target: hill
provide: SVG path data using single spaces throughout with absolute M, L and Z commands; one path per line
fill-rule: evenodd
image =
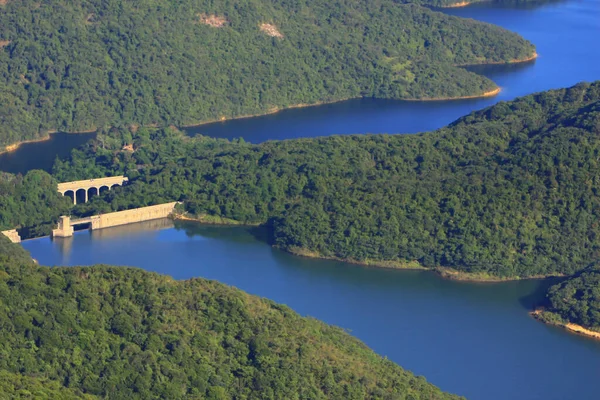
M 342 330 L 308 318 L 302 318 L 287 307 L 212 281 L 201 279 L 181 281 L 136 269 L 105 266 L 64 268 L 41 267 L 21 258 L 21 251 L 0 236 L 1 254 L 9 256 L 0 257 L 0 332 L 3 338 L 0 344 L 0 391 L 5 395 L 35 393 L 56 398 L 86 398 L 139 399 L 158 398 L 185 399 L 456 399 L 378 355 Z
M 334 4 L 324 0 L 299 1 L 259 0 L 216 2 L 205 0 L 142 0 L 134 2 L 119 0 L 49 1 L 21 0 L 8 2 L 0 7 L 0 100 L 3 105 L 0 115 L 0 148 L 25 140 L 45 137 L 49 131 L 83 131 L 127 123 L 140 125 L 173 124 L 177 126 L 272 111 L 289 106 L 335 101 L 354 97 L 409 98 L 451 98 L 486 94 L 497 87 L 488 79 L 462 69 L 457 65 L 524 60 L 534 53 L 533 46 L 518 35 L 491 25 L 444 15 L 413 4 L 400 4 L 392 0 L 339 1 Z

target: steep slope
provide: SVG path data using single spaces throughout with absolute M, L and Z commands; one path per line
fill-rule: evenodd
M 0 377 L 7 377 L 0 387 L 4 396 L 23 386 L 39 389 L 38 381 L 43 383 L 48 394 L 53 389 L 57 395 L 64 389 L 63 398 L 73 398 L 83 393 L 111 399 L 185 398 L 200 399 L 453 399 L 458 397 L 447 394 L 369 350 L 366 346 L 343 331 L 312 319 L 302 318 L 285 306 L 250 295 L 218 283 L 200 279 L 181 281 L 136 269 L 102 266 L 82 268 L 48 268 L 18 259 L 0 256 L 0 335 Z M 16 245 L 3 244 L 2 254 L 13 252 Z
M 243 115 L 269 112 L 287 106 L 333 101 L 354 97 L 413 98 L 449 98 L 484 94 L 497 88 L 492 81 L 455 66 L 525 59 L 534 53 L 533 46 L 518 35 L 490 25 L 448 16 L 414 5 L 397 4 L 393 0 L 341 1 L 334 3 L 323 0 L 292 2 L 277 0 L 259 0 L 216 2 L 205 0 L 142 0 L 134 2 L 119 0 L 51 1 L 19 0 L 0 6 L 0 99 L 3 105 L 0 115 L 0 148 L 22 140 L 42 137 L 51 130 L 82 131 L 122 123 L 148 124 L 159 123 L 182 125 Z

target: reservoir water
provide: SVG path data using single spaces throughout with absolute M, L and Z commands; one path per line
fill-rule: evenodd
M 600 80 L 600 0 L 564 0 L 524 7 L 502 7 L 488 2 L 463 8 L 443 10 L 449 14 L 495 24 L 518 33 L 535 44 L 540 57 L 534 62 L 504 66 L 485 66 L 472 69 L 491 78 L 503 89 L 500 95 L 494 98 L 435 102 L 412 102 L 370 99 L 359 99 L 321 106 L 286 110 L 276 114 L 203 125 L 185 129 L 190 135 L 201 134 L 214 137 L 229 138 L 243 137 L 246 141 L 257 143 L 268 140 L 343 134 L 366 133 L 415 133 L 439 128 L 471 112 L 496 103 L 540 91 L 571 86 L 582 81 Z M 82 136 L 61 134 L 60 138 L 51 141 L 26 144 L 15 152 L 0 154 L 0 170 L 11 172 L 25 172 L 32 168 L 50 169 L 56 155 L 63 156 L 93 135 Z
M 172 276 L 177 279 L 200 277 L 213 279 L 288 305 L 298 312 L 347 329 L 376 351 L 448 391 L 464 395 L 473 400 L 541 400 L 598 399 L 600 391 L 600 343 L 533 320 L 528 313 L 541 299 L 544 288 L 551 282 L 527 281 L 493 284 L 478 284 L 447 281 L 430 272 L 371 269 L 339 262 L 299 258 L 277 250 L 260 240 L 260 234 L 246 228 L 212 227 L 190 223 L 173 225 L 168 219 L 90 232 L 77 232 L 73 238 L 52 240 L 47 238 L 25 241 L 22 245 L 43 265 L 88 265 L 98 263 L 134 266 Z
M 243 228 L 220 228 L 186 224 L 173 227 L 168 220 L 92 232 L 80 232 L 70 239 L 54 241 L 44 238 L 24 242 L 23 246 L 43 265 L 85 265 L 103 263 L 134 266 L 170 275 L 176 278 L 203 277 L 220 281 L 288 305 L 301 314 L 312 316 L 348 329 L 376 351 L 448 391 L 481 400 L 530 399 L 559 400 L 600 398 L 600 343 L 540 323 L 529 317 L 528 311 L 541 300 L 546 281 L 528 281 L 497 284 L 474 284 L 446 281 L 428 272 L 370 269 L 337 262 L 298 258 L 268 247 L 256 232 Z M 372 132 L 410 133 L 438 128 L 476 109 L 534 92 L 600 79 L 600 0 L 571 0 L 527 8 L 502 8 L 488 4 L 444 11 L 451 14 L 494 23 L 517 32 L 536 44 L 541 57 L 533 63 L 508 66 L 479 67 L 478 71 L 492 78 L 503 88 L 502 94 L 492 99 L 419 103 L 365 99 L 315 107 L 289 110 L 268 116 L 217 123 L 188 129 L 188 133 L 230 138 L 240 136 L 251 142 L 299 137 Z M 12 153 L 0 155 L 0 169 L 19 173 L 34 168 L 49 168 L 57 153 L 73 148 L 87 137 L 75 135 L 55 135 L 51 141 L 29 144 Z M 50 155 L 46 160 L 36 154 Z

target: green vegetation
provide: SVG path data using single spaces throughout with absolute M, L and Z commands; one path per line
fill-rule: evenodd
M 65 399 L 78 398 L 82 394 L 114 399 L 350 399 L 456 399 L 380 356 L 342 330 L 311 319 L 301 317 L 285 306 L 253 296 L 216 282 L 199 279 L 181 281 L 136 269 L 104 266 L 64 268 L 41 267 L 22 258 L 22 249 L 0 237 L 0 286 L 0 334 L 0 391 L 4 395 L 27 399 L 26 392 L 35 393 L 44 398 Z
M 0 393 L 3 399 L 42 399 L 65 400 L 73 400 L 78 399 L 91 400 L 98 399 L 98 397 L 84 394 L 78 390 L 63 387 L 58 382 L 50 380 L 46 378 L 33 377 L 10 373 L 0 369 Z
M 538 314 L 538 318 L 549 323 L 562 325 L 568 323 L 576 324 L 595 331 L 600 332 L 600 269 L 597 264 L 558 284 L 551 287 L 547 293 L 547 305 L 545 309 Z
M 116 129 L 100 135 L 97 141 L 74 153 L 71 160 L 56 164 L 55 173 L 60 181 L 125 173 L 132 184 L 77 208 L 79 215 L 177 200 L 184 201 L 187 214 L 218 216 L 246 223 L 268 224 L 274 245 L 296 253 L 357 261 L 417 262 L 426 267 L 447 267 L 476 276 L 507 278 L 573 274 L 596 260 L 600 247 L 600 206 L 598 194 L 600 187 L 600 135 L 600 82 L 532 95 L 475 112 L 438 131 L 416 135 L 365 135 L 293 140 L 256 145 L 200 137 L 191 139 L 172 129 L 160 130 L 139 129 L 135 135 Z M 130 140 L 136 149 L 133 153 L 120 150 Z
M 0 230 L 19 228 L 24 228 L 21 233 L 26 237 L 37 236 L 49 234 L 52 226 L 57 220 L 59 216 L 68 214 L 73 204 L 56 191 L 57 183 L 55 179 L 46 172 L 33 170 L 24 176 L 16 176 L 0 172 Z
M 22 140 L 43 137 L 50 130 L 80 131 L 122 124 L 173 124 L 177 126 L 222 118 L 261 113 L 288 106 L 324 102 L 356 97 L 407 98 L 443 98 L 477 95 L 497 88 L 491 80 L 455 66 L 526 59 L 534 52 L 533 46 L 518 35 L 488 24 L 444 15 L 416 5 L 399 4 L 392 0 L 353 1 L 343 0 L 334 3 L 324 0 L 299 1 L 267 0 L 216 2 L 205 0 L 142 0 L 138 1 L 108 0 L 65 1 L 9 0 L 0 6 L 0 141 L 0 148 Z M 274 24 L 284 38 L 272 37 L 258 29 L 262 23 Z M 219 28 L 203 23 L 212 15 L 225 18 L 223 26 Z

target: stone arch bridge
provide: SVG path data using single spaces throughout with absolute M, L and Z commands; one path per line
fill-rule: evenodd
M 73 204 L 77 204 L 77 198 L 83 199 L 83 202 L 87 202 L 90 197 L 100 194 L 102 191 L 109 190 L 113 187 L 117 186 L 121 186 L 127 182 L 128 182 L 128 178 L 124 176 L 116 176 L 114 177 L 110 177 L 60 183 L 58 185 L 58 190 L 63 196 L 66 195 L 73 198 Z

